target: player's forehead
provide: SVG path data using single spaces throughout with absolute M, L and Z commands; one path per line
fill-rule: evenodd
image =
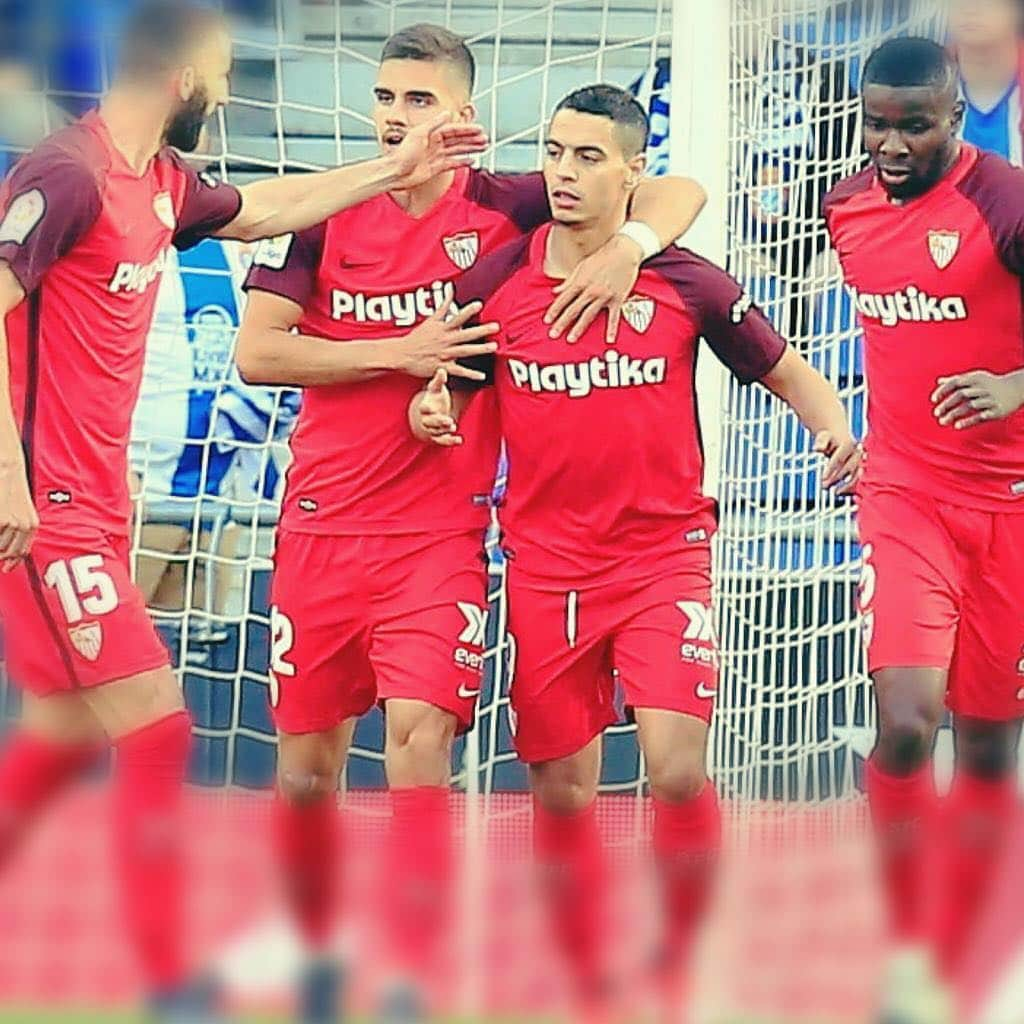
M 920 118 L 935 118 L 940 116 L 952 102 L 948 89 L 938 85 L 899 87 L 877 84 L 868 84 L 863 91 L 864 112 L 870 117 L 894 122 Z
M 564 109 L 555 113 L 550 123 L 547 134 L 547 141 L 565 148 L 580 149 L 591 148 L 600 150 L 607 154 L 618 152 L 621 148 L 615 134 L 616 125 L 609 117 L 568 109 Z
M 430 94 L 438 97 L 466 93 L 465 84 L 452 62 L 444 60 L 420 60 L 395 58 L 383 61 L 379 66 L 374 90 L 381 90 L 397 95 L 410 93 L 417 94 Z

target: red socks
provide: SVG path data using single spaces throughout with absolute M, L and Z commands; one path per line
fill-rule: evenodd
M 664 947 L 670 964 L 678 964 L 681 958 L 687 957 L 710 901 L 721 843 L 721 818 L 714 784 L 709 781 L 697 797 L 683 803 L 669 803 L 655 798 L 653 843 L 655 855 L 662 881 L 665 912 Z
M 275 798 L 272 815 L 274 838 L 284 882 L 286 900 L 301 935 L 310 949 L 316 951 L 324 949 L 330 941 L 338 892 L 337 873 L 342 851 L 341 819 L 335 794 L 307 803 L 291 803 L 278 793 Z
M 429 982 L 433 973 L 441 968 L 442 938 L 450 934 L 454 864 L 453 840 L 448 787 L 423 786 L 393 789 L 390 794 L 392 815 L 388 840 L 386 921 L 389 952 L 395 959 L 395 967 L 398 972 L 420 982 Z
M 1005 844 L 1016 800 L 1016 779 L 1012 776 L 993 781 L 958 772 L 942 812 L 942 865 L 938 943 L 940 961 L 947 970 L 954 969 L 960 952 L 970 947 L 973 930 L 978 922 Z
M 61 744 L 24 732 L 15 732 L 8 740 L 0 758 L 0 866 L 4 863 L 14 850 L 28 827 L 45 805 L 80 774 L 98 756 L 99 748 L 93 744 Z
M 931 761 L 911 776 L 899 777 L 885 774 L 872 759 L 867 762 L 865 779 L 871 813 L 879 844 L 882 871 L 894 938 L 901 943 L 922 943 L 929 939 L 928 903 L 935 881 L 929 862 L 938 805 Z
M 187 712 L 180 711 L 120 739 L 115 745 L 117 753 L 113 798 L 115 859 L 121 885 L 129 937 L 140 959 L 146 984 L 154 992 L 173 990 L 185 981 L 186 969 L 184 946 L 184 897 L 182 853 L 182 797 L 191 737 L 191 723 Z
M 578 996 L 586 1000 L 598 998 L 605 979 L 602 945 L 606 890 L 604 854 L 596 816 L 597 800 L 575 814 L 556 814 L 546 809 L 534 798 L 534 834 L 535 856 L 542 875 L 543 893 L 556 938 L 568 962 Z

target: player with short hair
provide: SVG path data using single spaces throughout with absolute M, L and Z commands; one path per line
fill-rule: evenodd
M 648 119 L 635 99 L 615 86 L 599 85 L 575 91 L 558 103 L 547 134 L 544 173 L 555 220 L 476 264 L 456 285 L 456 302 L 501 325 L 491 379 L 509 459 L 508 497 L 501 516 L 509 562 L 509 630 L 517 650 L 511 692 L 517 751 L 528 764 L 534 796 L 534 835 L 557 935 L 562 941 L 585 1013 L 601 1007 L 604 967 L 601 943 L 605 869 L 595 813 L 603 730 L 616 720 L 615 672 L 638 727 L 654 804 L 654 846 L 664 885 L 664 981 L 679 982 L 708 896 L 720 838 L 716 790 L 706 774 L 707 738 L 720 664 L 712 615 L 711 539 L 716 527 L 715 502 L 702 494 L 702 454 L 695 386 L 695 360 L 701 335 L 741 382 L 759 381 L 792 406 L 829 460 L 822 483 L 850 488 L 860 457 L 835 390 L 788 346 L 731 276 L 689 250 L 673 247 L 646 263 L 623 310 L 624 322 L 614 345 L 593 325 L 574 347 L 549 337 L 543 318 L 548 292 L 619 230 L 643 170 Z M 414 434 L 457 452 L 479 425 L 479 411 L 463 389 L 451 395 L 441 370 L 408 410 Z
M 957 70 L 951 57 L 932 41 L 911 38 L 888 41 L 871 55 L 863 74 L 864 144 L 872 160 L 869 168 L 837 185 L 824 204 L 829 231 L 863 324 L 869 400 L 866 475 L 859 496 L 858 521 L 864 564 L 860 595 L 864 635 L 878 709 L 878 739 L 866 769 L 866 788 L 879 837 L 899 968 L 927 981 L 933 972 L 923 951 L 935 945 L 947 977 L 970 946 L 971 932 L 1002 845 L 1016 790 L 1016 751 L 1022 717 L 1024 621 L 1018 583 L 1024 573 L 1024 307 L 1024 171 L 957 139 L 964 108 L 957 96 Z M 941 810 L 937 802 L 932 765 L 934 739 L 947 707 L 952 711 L 957 753 L 953 787 Z
M 207 119 L 227 101 L 232 46 L 224 17 L 212 11 L 163 0 L 144 5 L 128 24 L 121 46 L 122 72 L 97 111 L 49 137 L 20 161 L 0 190 L 0 362 L 0 514 L 0 609 L 11 676 L 26 689 L 24 717 L 0 759 L 0 855 L 6 856 L 41 806 L 89 759 L 98 735 L 116 747 L 115 848 L 130 939 L 136 948 L 155 1011 L 186 1014 L 196 1007 L 184 973 L 179 811 L 191 726 L 177 681 L 129 572 L 128 435 L 160 276 L 171 245 L 186 249 L 204 236 L 251 239 L 309 226 L 344 206 L 392 187 L 408 187 L 462 164 L 486 143 L 479 128 L 436 118 L 375 161 L 314 175 L 274 179 L 236 189 L 192 170 L 170 146 L 193 148 Z
M 492 326 L 465 327 L 472 308 L 445 322 L 452 280 L 500 245 L 551 217 L 541 174 L 507 175 L 470 170 L 444 174 L 414 190 L 401 190 L 352 208 L 315 229 L 263 246 L 248 285 L 251 290 L 237 354 L 242 374 L 250 381 L 307 387 L 292 446 L 293 456 L 275 554 L 272 592 L 272 698 L 280 738 L 279 800 L 275 814 L 280 852 L 291 885 L 293 911 L 311 950 L 325 951 L 332 924 L 333 875 L 342 840 L 336 826 L 336 790 L 355 722 L 377 700 L 386 706 L 386 766 L 393 811 L 387 857 L 389 895 L 385 916 L 397 959 L 395 1000 L 409 1002 L 408 982 L 429 976 L 428 963 L 444 930 L 444 883 L 451 877 L 450 752 L 455 734 L 471 724 L 482 677 L 484 590 L 479 577 L 499 442 L 491 427 L 457 453 L 424 448 L 394 426 L 403 423 L 409 402 L 442 361 L 453 374 L 472 374 L 455 364 L 460 355 L 491 351 Z M 573 339 L 608 306 L 601 330 L 612 336 L 642 260 L 686 230 L 703 204 L 703 191 L 687 179 L 645 181 L 637 190 L 632 216 L 636 218 L 548 296 L 550 331 Z M 381 149 L 389 153 L 416 126 L 443 109 L 463 123 L 476 115 L 471 100 L 475 62 L 466 44 L 447 29 L 423 24 L 400 30 L 385 43 L 374 89 L 374 120 Z M 306 1020 L 330 1019 L 337 1000 L 332 983 L 315 983 L 319 968 L 310 965 Z M 435 339 L 451 339 L 441 361 Z M 335 977 L 328 958 L 320 976 Z

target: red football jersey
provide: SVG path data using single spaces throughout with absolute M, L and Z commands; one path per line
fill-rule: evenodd
M 258 251 L 246 287 L 270 292 L 292 300 L 303 308 L 300 332 L 342 342 L 400 337 L 432 314 L 450 291 L 452 280 L 488 252 L 548 219 L 550 212 L 541 174 L 499 175 L 464 168 L 444 195 L 422 218 L 411 217 L 386 194 L 339 213 L 316 229 L 264 243 Z M 358 384 L 306 388 L 291 447 L 293 459 L 288 476 L 281 526 L 293 531 L 343 535 L 468 529 L 486 522 L 486 506 L 496 470 L 498 440 L 492 417 L 480 417 L 487 429 L 473 432 L 473 442 L 449 451 L 422 445 L 407 432 L 407 408 L 424 381 L 392 372 Z
M 508 448 L 509 486 L 502 522 L 510 548 L 532 574 L 574 580 L 612 573 L 618 577 L 657 573 L 657 551 L 707 542 L 716 526 L 716 503 L 702 493 L 703 458 L 695 385 L 698 338 L 704 336 L 720 360 L 744 383 L 763 378 L 779 361 L 787 345 L 731 276 L 688 250 L 672 247 L 644 264 L 634 291 L 626 303 L 616 344 L 604 342 L 604 323 L 594 322 L 577 344 L 551 339 L 543 318 L 555 280 L 543 272 L 549 225 L 486 259 L 456 283 L 456 300 L 460 306 L 477 299 L 486 302 L 480 318 L 502 324 L 493 375 L 502 432 Z M 463 422 L 459 431 L 467 436 L 471 426 Z
M 31 487 L 44 529 L 85 526 L 124 534 L 130 518 L 127 453 L 131 420 L 141 384 L 146 339 L 151 325 L 159 280 L 171 244 L 184 249 L 236 218 L 242 204 L 238 190 L 192 170 L 174 151 L 164 148 L 140 177 L 115 147 L 100 115 L 93 113 L 53 135 L 20 160 L 0 190 L 0 260 L 5 260 L 25 290 L 26 300 L 6 318 L 13 404 L 22 435 Z
M 871 168 L 839 184 L 825 200 L 826 221 L 863 325 L 868 393 L 867 482 L 895 484 L 980 510 L 1024 512 L 1024 409 L 1003 420 L 963 430 L 938 425 L 930 398 L 939 378 L 978 369 L 1004 373 L 1024 367 L 1024 305 L 1021 288 L 1024 271 L 1024 174 L 999 157 L 966 145 L 955 168 L 926 194 L 903 205 L 892 204 Z

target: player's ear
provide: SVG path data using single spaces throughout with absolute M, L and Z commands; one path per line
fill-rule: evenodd
M 963 123 L 966 107 L 964 100 L 958 99 L 954 105 L 951 120 L 951 126 L 954 134 L 959 134 Z
M 468 124 L 474 123 L 477 118 L 477 110 L 475 106 L 471 101 L 468 101 L 460 107 L 459 114 L 459 118 L 461 122 Z
M 627 163 L 628 172 L 626 180 L 626 186 L 627 190 L 632 191 L 638 186 L 643 176 L 646 166 L 646 156 L 643 152 L 630 159 Z
M 178 98 L 184 102 L 190 101 L 196 90 L 197 76 L 195 66 L 188 65 L 179 69 L 177 84 L 177 90 Z

